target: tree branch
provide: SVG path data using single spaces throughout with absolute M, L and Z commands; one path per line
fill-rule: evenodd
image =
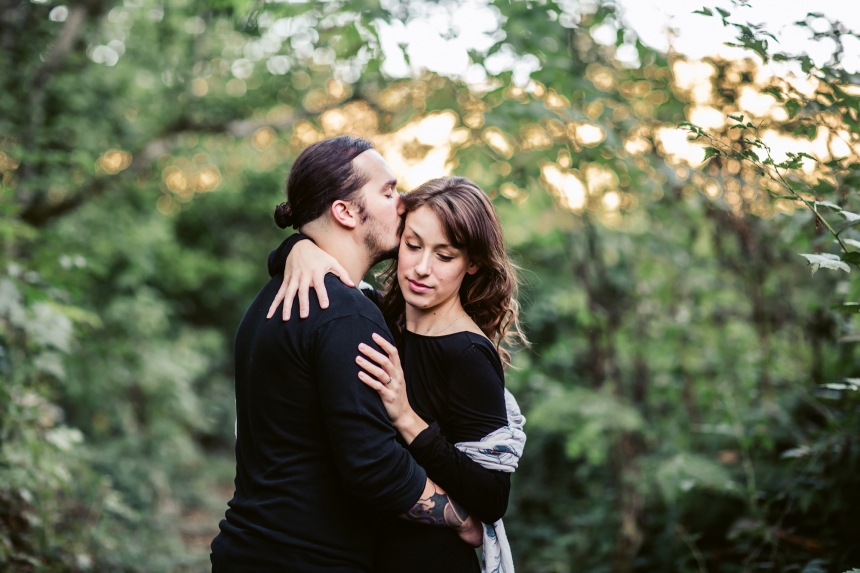
M 229 133 L 236 137 L 246 137 L 262 127 L 270 127 L 277 130 L 284 130 L 290 128 L 296 122 L 315 115 L 304 111 L 285 120 L 274 122 L 268 122 L 249 119 L 213 124 L 194 124 L 184 119 L 180 119 L 163 129 L 163 136 L 149 141 L 132 152 L 133 161 L 129 168 L 116 175 L 95 178 L 80 186 L 81 191 L 58 202 L 53 203 L 47 200 L 47 194 L 43 192 L 34 193 L 33 197 L 23 209 L 19 215 L 22 220 L 35 227 L 44 226 L 52 219 L 72 211 L 87 201 L 100 196 L 122 177 L 132 176 L 140 173 L 161 155 L 168 152 L 176 146 L 178 134 L 184 131 L 194 131 L 208 133 Z
M 45 120 L 45 89 L 52 76 L 60 67 L 72 50 L 88 14 L 88 3 L 80 3 L 70 7 L 68 16 L 56 42 L 52 45 L 43 65 L 36 72 L 30 85 L 29 95 L 30 121 L 29 129 L 25 129 L 23 135 L 23 146 L 29 150 L 33 150 L 37 140 L 37 134 L 41 133 Z M 20 173 L 20 184 L 16 196 L 21 200 L 25 198 L 32 197 L 28 202 L 32 205 L 44 202 L 44 193 L 33 193 L 27 186 L 28 180 L 32 179 L 38 167 L 30 161 L 23 161 Z M 29 207 L 24 210 L 29 211 Z
M 35 74 L 32 84 L 32 90 L 41 90 L 48 82 L 50 78 L 68 56 L 72 49 L 88 13 L 88 6 L 84 4 L 78 4 L 70 7 L 68 16 L 57 41 L 52 47 L 45 62 Z
M 52 203 L 46 200 L 43 192 L 19 215 L 21 219 L 32 226 L 39 227 L 47 223 L 50 219 L 64 214 L 75 209 L 86 201 L 103 194 L 108 189 L 108 182 L 113 181 L 115 177 L 92 180 L 87 186 L 88 191 L 79 193 L 57 203 Z

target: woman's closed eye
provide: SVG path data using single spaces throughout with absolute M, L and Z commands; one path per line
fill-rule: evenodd
M 454 256 L 442 253 L 436 253 L 437 257 L 444 262 L 448 262 L 452 261 L 455 257 Z M 407 248 L 412 251 L 417 251 L 421 249 L 420 245 L 413 244 L 408 241 L 404 241 Z

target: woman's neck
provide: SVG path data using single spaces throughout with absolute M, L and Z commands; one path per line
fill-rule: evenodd
M 413 333 L 425 336 L 438 336 L 452 333 L 464 329 L 460 327 L 466 326 L 469 317 L 462 307 L 458 295 L 429 309 L 422 309 L 406 303 L 405 309 L 406 329 Z

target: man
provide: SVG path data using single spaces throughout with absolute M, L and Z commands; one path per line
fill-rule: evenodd
M 250 306 L 238 330 L 235 349 L 237 429 L 235 493 L 212 548 L 213 572 L 323 572 L 354 573 L 371 571 L 373 539 L 378 517 L 394 515 L 435 526 L 454 527 L 465 541 L 480 545 L 481 527 L 432 482 L 396 440 L 396 434 L 375 391 L 358 380 L 357 347 L 362 342 L 378 349 L 370 336 L 377 331 L 391 338 L 379 309 L 360 292 L 330 275 L 326 279 L 328 311 L 322 313 L 316 301 L 310 306 L 308 319 L 297 321 L 266 320 L 267 308 L 281 284 L 281 274 L 275 274 Z M 319 142 L 302 151 L 292 168 L 287 185 L 288 202 L 275 209 L 278 226 L 299 228 L 343 266 L 337 271 L 357 283 L 376 262 L 391 256 L 396 251 L 401 210 L 393 176 L 381 156 L 364 140 L 344 136 Z M 271 255 L 270 263 L 295 240 L 295 235 Z

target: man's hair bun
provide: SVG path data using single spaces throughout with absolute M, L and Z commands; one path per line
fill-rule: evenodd
M 274 219 L 277 226 L 283 229 L 293 226 L 294 222 L 292 207 L 289 202 L 279 204 L 275 208 L 274 215 Z

